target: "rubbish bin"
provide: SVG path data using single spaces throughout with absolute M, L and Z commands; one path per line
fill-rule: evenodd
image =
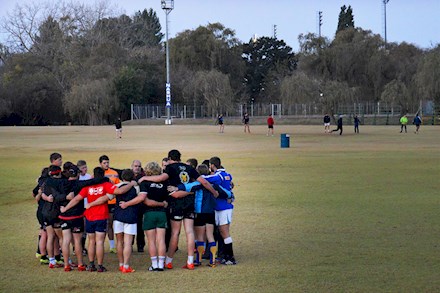
M 290 135 L 288 134 L 281 134 L 281 148 L 289 148 L 290 146 Z

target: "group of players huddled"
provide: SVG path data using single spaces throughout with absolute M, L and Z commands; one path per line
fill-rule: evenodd
M 109 239 L 110 252 L 117 253 L 121 273 L 130 273 L 136 271 L 129 265 L 135 236 L 139 252 L 143 252 L 146 235 L 151 263 L 148 271 L 161 271 L 173 268 L 173 257 L 178 248 L 179 238 L 182 222 L 186 236 L 188 257 L 184 268 L 191 270 L 202 264 L 202 259 L 209 259 L 208 266 L 213 267 L 219 264 L 236 265 L 229 228 L 232 220 L 233 202 L 234 201 L 232 176 L 223 168 L 219 157 L 213 157 L 199 165 L 196 159 L 190 159 L 185 163 L 181 162 L 181 153 L 177 150 L 171 150 L 162 161 L 162 166 L 155 162 L 149 162 L 142 168 L 140 160 L 134 160 L 130 169 L 119 170 L 110 168 L 108 156 L 104 155 L 99 158 L 100 166 L 93 169 L 93 176 L 87 173 L 87 163 L 83 160 L 79 160 L 76 165 L 71 162 L 63 163 L 61 153 L 50 154 L 50 166 L 43 169 L 37 185 L 33 191 L 33 195 L 38 203 L 37 216 L 40 228 L 37 256 L 42 264 L 48 264 L 49 268 L 63 267 L 66 272 L 75 268 L 79 271 L 104 272 L 108 270 L 103 266 L 106 234 Z M 76 264 L 71 257 L 71 244 L 76 258 Z M 83 256 L 88 256 L 89 265 L 84 262 Z M 88 238 L 88 247 L 84 247 Z

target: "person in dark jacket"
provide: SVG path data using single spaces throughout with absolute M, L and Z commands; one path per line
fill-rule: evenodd
M 337 129 L 332 130 L 332 132 L 338 131 L 338 130 L 340 131 L 340 135 L 342 135 L 343 131 L 343 119 L 342 115 L 339 115 L 339 117 L 337 121 Z

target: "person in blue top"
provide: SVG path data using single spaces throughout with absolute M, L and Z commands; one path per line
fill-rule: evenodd
M 172 191 L 172 196 L 183 196 L 187 193 L 194 192 L 195 196 L 195 205 L 194 209 L 195 213 L 194 227 L 195 231 L 196 247 L 196 257 L 194 261 L 194 265 L 201 265 L 203 255 L 206 249 L 205 240 L 205 234 L 208 241 L 209 266 L 214 267 L 216 266 L 216 258 L 217 248 L 214 236 L 215 210 L 216 204 L 216 197 L 201 185 L 198 181 L 180 185 L 176 187 L 170 187 L 169 190 Z M 217 184 L 222 182 L 220 176 L 209 176 L 210 173 L 208 165 L 202 164 L 197 166 L 197 170 L 201 176 L 205 178 L 208 182 L 212 184 L 214 189 L 218 191 L 219 195 L 218 198 L 229 199 L 227 198 L 232 198 L 233 195 L 231 191 L 225 189 Z M 186 192 L 184 193 L 178 193 L 177 190 Z
M 413 123 L 416 127 L 416 129 L 414 133 L 417 134 L 419 133 L 420 126 L 422 122 L 422 120 L 418 113 L 417 113 L 415 117 L 414 118 Z
M 221 263 L 227 265 L 235 265 L 236 261 L 234 256 L 232 243 L 234 243 L 230 235 L 230 225 L 232 221 L 233 207 L 234 207 L 232 203 L 234 198 L 225 199 L 220 197 L 216 197 L 215 216 L 215 222 L 218 227 L 220 234 L 223 239 L 224 245 L 221 252 L 222 256 Z M 212 157 L 210 160 L 210 168 L 214 175 L 206 176 L 206 180 L 212 183 L 216 183 L 226 190 L 231 191 L 233 187 L 232 176 L 223 168 L 219 157 Z M 217 178 L 218 182 L 210 181 L 213 177 Z
M 354 118 L 354 132 L 359 134 L 359 127 L 360 121 L 357 115 L 355 115 Z

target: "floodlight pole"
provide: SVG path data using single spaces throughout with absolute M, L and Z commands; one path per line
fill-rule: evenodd
M 161 6 L 164 11 L 166 15 L 166 100 L 167 118 L 165 122 L 166 125 L 170 125 L 172 124 L 171 119 L 171 91 L 169 63 L 169 47 L 168 26 L 168 15 L 170 14 L 174 7 L 174 0 L 161 0 Z
M 389 1 L 390 0 L 383 0 L 384 8 L 384 35 L 385 47 L 387 47 L 387 31 L 386 14 L 386 6 Z

